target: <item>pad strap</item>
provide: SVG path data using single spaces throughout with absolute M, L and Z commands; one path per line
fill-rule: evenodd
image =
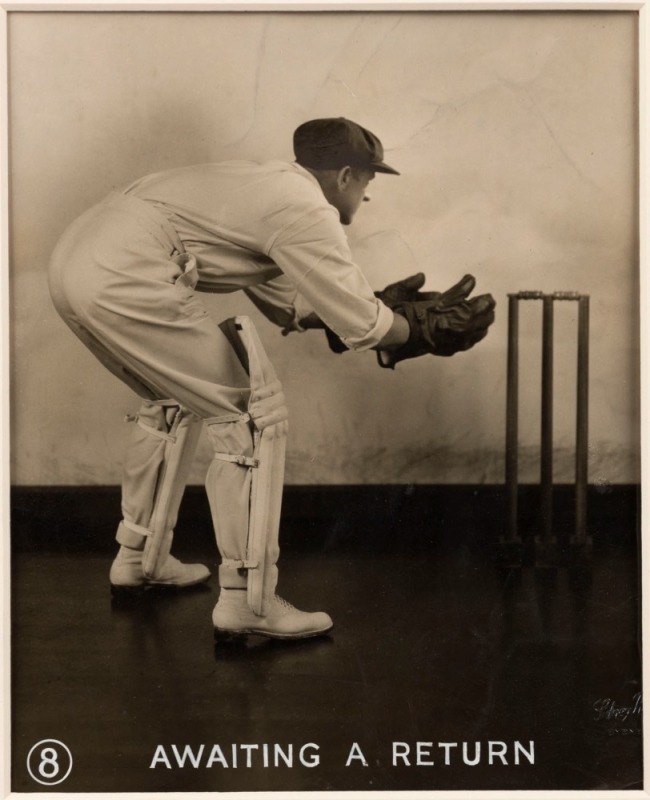
M 246 412 L 229 414 L 216 417 L 205 418 L 204 422 L 208 425 L 224 423 L 239 422 L 245 423 L 251 420 L 250 414 Z
M 148 433 L 156 437 L 166 441 L 172 442 L 172 443 L 176 441 L 176 437 L 168 433 L 161 431 L 150 426 L 141 421 L 139 414 L 129 414 L 124 417 L 126 423 L 133 422 Z
M 256 561 L 230 559 L 225 558 L 221 560 L 222 566 L 235 569 L 255 569 L 259 568 L 259 563 Z
M 153 531 L 143 526 L 137 524 L 125 519 L 122 520 L 122 525 L 128 529 L 134 532 L 142 535 L 147 537 L 153 535 Z
M 122 519 L 118 528 L 116 539 L 121 545 L 135 549 L 142 550 L 146 542 L 151 541 L 154 535 L 153 531 L 143 526 L 137 524 L 129 520 Z
M 259 459 L 247 457 L 242 455 L 238 455 L 223 453 L 215 453 L 214 458 L 218 460 L 225 461 L 252 468 L 259 468 Z

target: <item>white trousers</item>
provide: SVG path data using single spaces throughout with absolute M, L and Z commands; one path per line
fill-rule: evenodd
M 124 524 L 118 530 L 118 540 L 135 547 L 142 546 L 156 498 L 160 464 L 165 462 L 165 441 L 142 430 L 150 423 L 161 430 L 164 426 L 158 402 L 172 400 L 200 421 L 247 413 L 251 397 L 250 378 L 224 333 L 209 315 L 194 289 L 198 277 L 194 258 L 185 251 L 172 226 L 159 211 L 140 199 L 114 193 L 77 219 L 63 235 L 52 256 L 49 273 L 50 292 L 56 308 L 69 327 L 111 372 L 137 392 L 144 400 L 140 415 L 144 425 L 135 426 L 124 466 L 123 501 Z M 237 464 L 221 461 L 212 467 L 207 486 L 219 549 L 225 565 L 245 562 L 249 523 L 250 475 Z M 238 425 L 231 450 L 235 454 L 252 455 L 254 425 Z M 182 494 L 189 459 L 184 457 L 165 521 L 173 528 Z M 246 569 L 222 567 L 219 572 L 222 586 L 246 586 Z M 214 450 L 224 451 L 224 442 L 216 442 Z

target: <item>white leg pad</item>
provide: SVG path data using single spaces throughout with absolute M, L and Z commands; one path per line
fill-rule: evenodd
M 125 462 L 122 501 L 123 519 L 119 526 L 116 538 L 119 543 L 131 548 L 144 550 L 142 564 L 145 577 L 155 579 L 159 577 L 170 550 L 179 508 L 202 428 L 201 420 L 172 401 L 144 401 L 138 413 L 128 420 L 136 423 Z
M 286 440 L 288 429 L 288 414 L 281 385 L 264 350 L 251 320 L 247 316 L 235 317 L 232 326 L 244 347 L 251 384 L 251 390 L 247 413 L 207 419 L 208 432 L 215 449 L 215 460 L 209 471 L 206 486 L 213 510 L 217 540 L 223 559 L 220 578 L 230 576 L 230 582 L 221 586 L 237 587 L 235 575 L 239 575 L 240 585 L 245 581 L 249 607 L 258 616 L 265 616 L 277 582 L 277 562 L 279 555 L 279 527 L 284 476 Z M 242 504 L 247 509 L 246 542 L 242 541 Z M 231 475 L 230 490 L 225 486 L 225 475 Z M 229 524 L 239 519 L 239 537 L 234 525 Z M 230 527 L 233 535 L 224 535 L 224 527 Z M 217 487 L 220 475 L 224 485 Z M 248 447 L 240 446 L 248 440 Z
M 206 420 L 206 430 L 215 454 L 206 474 L 206 492 L 210 505 L 217 544 L 222 560 L 219 570 L 219 581 L 222 588 L 247 589 L 247 575 L 246 554 L 250 513 L 250 500 L 253 466 L 253 435 L 249 415 L 244 413 L 238 415 Z

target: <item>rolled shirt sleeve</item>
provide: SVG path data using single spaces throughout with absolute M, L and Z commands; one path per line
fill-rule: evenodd
M 393 323 L 393 312 L 377 299 L 361 270 L 353 261 L 348 243 L 334 208 L 320 206 L 309 211 L 276 234 L 268 246 L 267 253 L 294 285 L 297 291 L 325 324 L 335 332 L 351 350 L 366 350 L 375 347 L 386 335 Z

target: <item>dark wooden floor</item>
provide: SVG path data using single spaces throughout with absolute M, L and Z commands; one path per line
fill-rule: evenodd
M 13 792 L 404 790 L 629 789 L 642 787 L 640 715 L 617 710 L 633 707 L 642 684 L 638 631 L 638 566 L 633 550 L 598 548 L 592 567 L 584 573 L 526 568 L 510 573 L 499 571 L 482 552 L 473 552 L 459 530 L 458 546 L 419 551 L 323 548 L 283 550 L 280 591 L 297 606 L 327 610 L 336 622 L 330 637 L 292 644 L 250 639 L 247 645 L 214 645 L 209 617 L 218 592 L 215 580 L 200 590 L 177 594 L 149 591 L 139 603 L 118 606 L 110 602 L 107 574 L 110 558 L 103 554 L 17 552 L 13 561 Z M 61 740 L 72 751 L 73 767 L 67 780 L 50 790 L 32 781 L 25 764 L 30 748 L 43 739 Z M 263 744 L 293 751 L 293 766 L 263 764 Z M 172 745 L 182 752 L 188 744 L 201 765 L 178 767 Z M 505 742 L 507 764 L 488 760 L 488 742 Z M 516 741 L 529 748 L 534 741 L 534 765 L 523 754 L 515 765 Z M 474 761 L 476 742 L 481 743 L 480 760 L 474 766 L 463 762 L 463 742 L 468 742 L 466 761 Z M 357 743 L 368 765 L 355 758 L 346 766 L 353 743 Z M 447 765 L 439 743 L 455 743 Z M 393 764 L 393 741 L 407 757 Z M 214 567 L 214 550 L 198 553 Z M 238 755 L 237 767 L 232 762 L 233 744 Z

